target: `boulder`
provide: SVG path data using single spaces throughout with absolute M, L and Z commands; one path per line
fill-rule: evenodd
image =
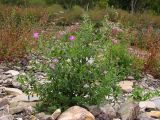
M 90 112 L 83 108 L 78 106 L 74 106 L 68 109 L 64 112 L 58 117 L 58 120 L 95 120 L 95 118 Z
M 122 120 L 132 120 L 136 119 L 139 113 L 139 111 L 140 109 L 138 104 L 132 101 L 126 101 L 126 102 L 120 105 L 119 113 L 121 117 Z

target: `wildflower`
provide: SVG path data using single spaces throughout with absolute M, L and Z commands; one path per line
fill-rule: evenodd
M 75 36 L 71 36 L 70 35 L 69 40 L 74 41 L 75 40 Z
M 117 27 L 113 27 L 112 29 L 112 33 L 113 35 L 117 35 L 119 33 L 123 31 L 123 30 Z
M 118 44 L 118 40 L 114 39 L 111 40 L 113 44 Z
M 37 38 L 38 40 L 39 34 L 38 32 L 34 32 L 33 36 L 36 40 Z

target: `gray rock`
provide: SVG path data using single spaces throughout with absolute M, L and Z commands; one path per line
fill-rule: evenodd
M 126 101 L 125 103 L 121 104 L 119 111 L 120 117 L 121 115 L 122 120 L 132 120 L 136 119 L 139 113 L 139 111 L 140 109 L 138 104 L 130 100 L 131 101 Z
M 116 112 L 112 106 L 108 104 L 101 106 L 100 109 L 102 112 L 106 114 L 106 116 L 107 116 L 111 119 L 116 118 Z
M 93 114 L 96 119 L 97 120 L 110 120 L 109 116 L 108 116 L 104 113 L 101 111 L 99 107 L 95 105 L 96 106 L 90 106 L 88 107 L 89 111 Z
M 139 101 L 139 106 L 141 110 L 141 111 L 145 111 L 145 109 L 151 109 L 155 110 L 156 108 L 156 106 L 154 102 L 150 101 L 141 101 L 140 103 Z
M 1 115 L 0 120 L 13 120 L 15 118 L 11 115 L 4 115 L 6 116 L 2 116 Z
M 155 105 L 158 110 L 160 110 L 160 97 L 155 97 L 150 100 L 151 101 L 155 104 Z

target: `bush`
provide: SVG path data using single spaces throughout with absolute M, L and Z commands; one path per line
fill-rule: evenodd
M 132 75 L 133 70 L 132 67 L 133 59 L 128 53 L 126 48 L 121 42 L 116 44 L 106 35 L 106 33 L 110 35 L 109 31 L 111 31 L 112 27 L 109 21 L 105 21 L 103 28 L 102 27 L 97 34 L 96 30 L 90 20 L 86 17 L 79 30 L 75 32 L 71 33 L 64 33 L 60 40 L 51 41 L 47 41 L 43 40 L 43 35 L 39 39 L 39 51 L 37 51 L 37 54 L 43 56 L 45 63 L 39 61 L 36 59 L 32 61 L 34 67 L 32 71 L 40 70 L 47 73 L 47 80 L 42 83 L 36 80 L 32 72 L 27 75 L 31 77 L 21 76 L 19 80 L 22 82 L 24 80 L 30 82 L 27 84 L 31 87 L 30 91 L 39 95 L 42 102 L 38 108 L 43 111 L 43 110 L 51 112 L 58 108 L 66 109 L 66 108 L 74 105 L 78 105 L 82 106 L 99 104 L 105 100 L 105 96 L 113 95 L 116 99 L 120 92 L 120 90 L 116 83 L 124 79 L 128 75 Z M 51 61 L 45 61 L 51 58 Z

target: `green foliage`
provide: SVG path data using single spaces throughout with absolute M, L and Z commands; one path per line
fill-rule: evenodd
M 131 75 L 132 69 L 133 58 L 128 54 L 127 49 L 124 44 L 120 42 L 116 44 L 113 43 L 109 36 L 106 36 L 106 34 L 111 35 L 112 24 L 107 23 L 110 21 L 104 21 L 103 26 L 97 33 L 93 23 L 86 16 L 79 30 L 73 33 L 68 33 L 63 36 L 60 40 L 50 41 L 44 41 L 42 35 L 39 39 L 38 45 L 39 47 L 37 54 L 43 56 L 43 58 L 46 62 L 40 62 L 36 59 L 32 61 L 33 70 L 25 77 L 21 76 L 19 80 L 21 83 L 25 83 L 32 88 L 30 91 L 39 95 L 40 99 L 42 100 L 42 104 L 38 105 L 38 110 L 44 110 L 49 112 L 53 112 L 56 108 L 60 108 L 65 109 L 68 107 L 75 105 L 81 105 L 79 106 L 99 104 L 105 100 L 105 96 L 109 96 L 111 95 L 117 98 L 121 91 L 117 84 L 120 80 L 124 79 L 126 75 Z M 45 72 L 47 75 L 47 80 L 43 84 L 36 80 L 32 71 L 36 71 L 36 70 Z M 70 35 L 76 38 L 73 40 L 69 40 Z M 48 59 L 52 59 L 51 62 L 47 61 Z
M 155 96 L 160 96 L 160 90 L 152 91 L 145 91 L 144 89 L 137 87 L 135 87 L 134 90 L 131 95 L 132 98 L 138 101 L 144 101 L 149 99 Z

